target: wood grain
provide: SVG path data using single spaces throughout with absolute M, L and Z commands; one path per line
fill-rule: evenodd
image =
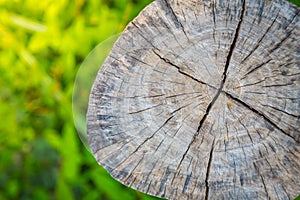
M 91 92 L 87 117 L 88 140 L 92 151 L 99 164 L 106 168 L 111 175 L 122 183 L 149 194 L 170 199 L 291 199 L 300 194 L 300 39 L 300 21 L 299 8 L 283 0 L 156 0 L 143 10 L 136 19 L 131 22 L 116 43 L 98 74 Z

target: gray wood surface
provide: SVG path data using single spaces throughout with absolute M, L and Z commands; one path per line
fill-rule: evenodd
M 300 29 L 300 21 L 299 8 L 285 1 L 276 0 L 156 0 L 143 10 L 135 20 L 131 22 L 116 43 L 98 74 L 91 92 L 87 117 L 88 140 L 92 151 L 99 164 L 106 168 L 111 175 L 122 183 L 149 194 L 170 199 L 291 199 L 300 194 Z

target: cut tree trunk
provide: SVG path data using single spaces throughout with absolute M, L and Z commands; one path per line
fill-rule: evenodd
M 88 139 L 92 152 L 97 160 L 111 175 L 122 183 L 149 194 L 170 199 L 291 199 L 300 194 L 300 43 L 300 8 L 281 0 L 156 0 L 143 10 L 135 20 L 131 22 L 116 43 L 98 74 L 91 92 L 87 118 Z

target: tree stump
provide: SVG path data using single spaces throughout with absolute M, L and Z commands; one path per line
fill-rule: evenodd
M 300 192 L 300 37 L 300 8 L 282 0 L 157 0 L 143 10 L 135 20 L 131 22 L 116 43 L 98 74 L 91 91 L 87 119 L 88 140 L 92 151 L 97 161 L 116 179 L 126 185 L 149 194 L 170 199 L 294 199 Z

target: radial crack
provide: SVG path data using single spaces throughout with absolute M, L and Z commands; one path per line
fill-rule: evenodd
M 172 116 L 171 116 L 157 129 L 152 135 L 148 137 L 135 149 L 131 155 L 135 153 L 149 140 L 154 137 L 156 133 L 162 129 L 174 116 L 173 114 Z
M 211 149 L 209 157 L 209 159 L 206 172 L 205 186 L 206 186 L 205 200 L 208 200 L 209 194 L 209 185 L 208 183 L 210 171 L 211 165 L 213 154 L 215 139 L 216 138 L 214 138 Z
M 281 109 L 275 107 L 270 105 L 262 104 L 262 106 L 271 108 L 280 112 L 284 113 L 288 115 L 296 118 L 300 118 L 300 115 L 293 114 Z
M 130 112 L 127 114 L 136 114 L 152 109 L 160 106 L 163 104 L 157 104 L 159 105 L 152 106 L 141 110 Z
M 224 71 L 223 74 L 223 79 L 222 83 L 223 83 L 220 88 L 219 91 L 220 93 L 221 91 L 222 90 L 227 77 L 227 72 L 232 56 L 233 52 L 235 48 L 236 44 L 240 29 L 241 24 L 243 20 L 245 9 L 245 0 L 243 2 L 241 14 L 239 22 L 237 26 L 237 27 L 232 44 L 231 45 L 227 58 Z
M 179 67 L 175 64 L 171 62 L 167 59 L 163 57 L 155 51 L 152 52 L 155 54 L 162 60 L 166 63 L 169 64 L 174 67 L 177 68 L 178 72 L 183 75 L 188 77 L 197 82 L 208 86 L 214 89 L 218 89 L 213 86 L 198 79 L 197 79 L 194 77 L 188 74 L 187 73 L 180 70 L 180 67 Z
M 261 38 L 257 41 L 256 45 L 250 52 L 241 62 L 241 64 L 245 63 L 245 62 L 256 50 L 260 45 L 262 41 L 266 36 L 269 32 L 271 28 L 271 26 L 272 28 L 279 14 L 278 12 L 276 16 L 273 20 L 271 24 L 266 30 Z
M 253 164 L 255 169 L 258 173 L 261 179 L 261 181 L 263 185 L 264 189 L 266 193 L 266 198 L 269 199 L 270 199 L 266 184 L 264 179 L 257 166 L 254 162 Z
M 249 105 L 237 98 L 226 92 L 223 92 L 227 95 L 226 96 L 230 98 L 236 102 L 242 105 L 253 112 L 259 116 L 263 117 L 265 121 L 272 125 L 274 127 L 281 132 L 289 137 L 293 140 L 298 143 L 300 143 L 299 139 L 298 139 L 295 137 L 289 134 L 281 128 L 275 123 L 265 115 L 259 111 Z
M 265 62 L 263 62 L 249 71 L 242 77 L 244 78 L 241 78 L 241 80 L 244 79 L 250 74 L 259 69 L 270 62 L 272 59 L 270 59 Z
M 165 3 L 167 8 L 169 9 L 173 17 L 173 19 L 175 22 L 175 23 L 179 24 L 179 25 L 181 28 L 187 39 L 189 40 L 189 39 L 183 25 L 179 20 L 173 9 L 168 1 L 169 0 L 164 0 Z

